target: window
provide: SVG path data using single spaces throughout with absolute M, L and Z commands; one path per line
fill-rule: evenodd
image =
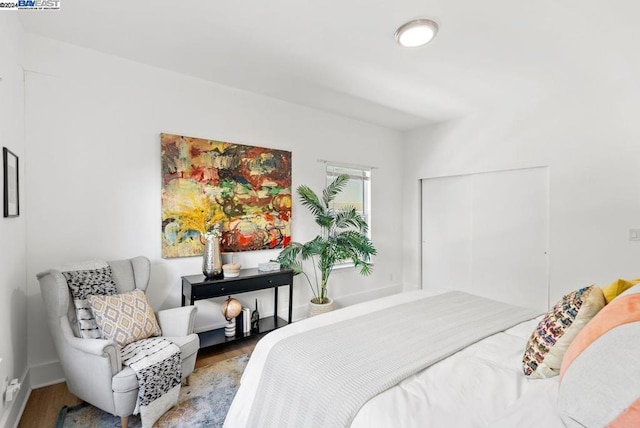
M 332 208 L 337 209 L 347 207 L 355 207 L 357 211 L 361 214 L 369 226 L 371 225 L 371 207 L 370 203 L 371 187 L 370 181 L 371 169 L 372 168 L 357 166 L 326 162 L 326 181 L 327 185 L 333 181 L 338 175 L 347 174 L 350 178 L 342 192 L 334 199 Z M 371 230 L 369 227 L 368 237 L 371 238 Z

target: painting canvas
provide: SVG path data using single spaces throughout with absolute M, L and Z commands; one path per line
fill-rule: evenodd
M 169 134 L 161 134 L 162 196 L 162 257 L 167 258 L 202 255 L 203 247 L 202 234 L 216 230 L 221 234 L 221 248 L 223 252 L 231 252 L 281 248 L 287 245 L 290 240 L 291 198 L 291 152 L 286 151 Z

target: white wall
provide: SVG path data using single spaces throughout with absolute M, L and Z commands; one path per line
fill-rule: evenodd
M 304 184 L 320 190 L 324 184 L 324 165 L 317 160 L 322 159 L 377 166 L 373 176 L 373 213 L 372 238 L 379 251 L 373 276 L 364 279 L 352 270 L 337 271 L 331 279 L 329 294 L 344 304 L 372 296 L 372 289 L 386 293 L 402 284 L 398 269 L 401 263 L 396 226 L 400 221 L 401 191 L 401 133 L 211 83 L 31 35 L 27 39 L 26 83 L 27 149 L 28 166 L 26 211 L 28 220 L 27 247 L 29 255 L 27 269 L 29 304 L 29 362 L 34 386 L 55 380 L 56 355 L 46 325 L 36 273 L 65 262 L 94 258 L 113 259 L 144 255 L 152 260 L 151 304 L 157 309 L 180 305 L 181 287 L 180 276 L 201 272 L 201 257 L 162 260 L 160 234 L 160 133 L 165 132 L 293 151 L 293 187 Z M 304 208 L 295 201 L 292 232 L 294 240 L 305 241 L 315 236 L 317 229 Z M 277 250 L 239 254 L 236 259 L 246 268 L 276 257 Z M 224 322 L 216 305 L 201 305 L 198 327 Z M 306 285 L 297 277 L 294 302 L 298 318 L 310 295 Z M 259 293 L 261 314 L 272 312 L 270 292 Z M 240 300 L 253 306 L 253 295 L 241 295 Z
M 503 110 L 486 112 L 470 117 L 411 132 L 406 135 L 404 158 L 404 280 L 407 288 L 418 288 L 420 283 L 419 179 L 423 178 L 546 165 L 550 166 L 550 299 L 552 305 L 565 292 L 594 283 L 605 285 L 619 277 L 640 277 L 640 242 L 630 242 L 628 238 L 629 228 L 640 228 L 640 131 L 637 119 L 640 90 L 632 78 L 622 78 L 614 71 L 611 80 L 604 78 L 595 86 L 585 87 L 569 82 L 565 92 L 553 94 L 544 103 L 527 109 L 517 106 L 506 106 Z M 547 284 L 540 284 L 541 293 Z
M 19 157 L 21 215 L 16 218 L 0 218 L 0 359 L 0 393 L 3 397 L 5 378 L 23 380 L 27 370 L 27 302 L 25 239 L 25 217 L 24 213 L 25 189 L 25 154 L 23 100 L 23 73 L 21 68 L 23 49 L 22 41 L 24 34 L 18 21 L 16 12 L 3 11 L 0 15 L 0 99 L 0 147 L 6 147 Z M 18 400 L 7 404 L 0 400 L 0 426 L 12 425 L 21 404 Z

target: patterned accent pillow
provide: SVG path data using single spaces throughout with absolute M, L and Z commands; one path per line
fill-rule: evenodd
M 563 360 L 558 398 L 558 412 L 567 426 L 620 428 L 627 427 L 640 427 L 640 390 L 638 382 L 640 378 L 640 348 L 638 341 L 640 334 L 640 293 L 630 293 L 616 298 L 596 315 L 574 340 L 567 351 Z M 638 285 L 633 288 L 640 289 Z
M 548 378 L 558 375 L 561 367 L 562 359 L 571 342 L 585 325 L 605 306 L 604 296 L 599 286 L 593 285 L 567 294 L 546 314 L 536 327 L 527 343 L 523 357 L 523 366 L 524 374 L 532 378 Z
M 102 268 L 79 270 L 61 272 L 65 278 L 72 295 L 73 301 L 76 311 L 76 318 L 81 338 L 100 338 L 101 336 L 92 311 L 86 298 L 91 295 L 113 295 L 117 293 L 116 286 L 112 278 L 112 272 L 110 266 Z
M 161 331 L 153 311 L 144 293 L 140 290 L 135 290 L 131 292 L 109 296 L 90 296 L 88 299 L 103 338 L 113 340 L 121 346 L 143 339 L 161 335 Z

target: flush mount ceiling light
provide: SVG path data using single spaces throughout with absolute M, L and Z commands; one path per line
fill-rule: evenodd
M 434 38 L 438 31 L 439 27 L 435 21 L 428 19 L 418 19 L 407 22 L 398 28 L 395 33 L 395 38 L 400 45 L 404 47 L 417 47 L 422 46 L 430 42 Z

